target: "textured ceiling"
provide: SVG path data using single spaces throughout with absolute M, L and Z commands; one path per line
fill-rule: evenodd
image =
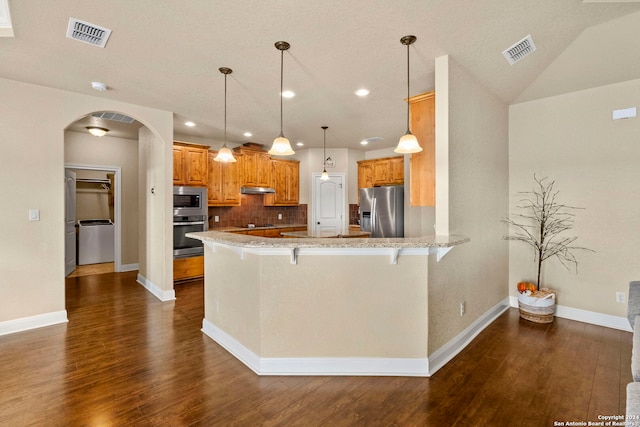
M 0 37 L 0 77 L 166 110 L 174 113 L 176 134 L 222 141 L 223 137 L 224 78 L 217 68 L 224 66 L 234 69 L 228 80 L 227 136 L 230 143 L 256 142 L 269 145 L 279 131 L 279 81 L 280 53 L 273 44 L 280 39 L 292 44 L 284 59 L 284 87 L 297 93 L 293 99 L 284 99 L 284 133 L 292 142 L 303 141 L 306 147 L 322 147 L 322 125 L 328 125 L 327 146 L 364 149 L 358 142 L 364 138 L 379 137 L 383 140 L 370 144 L 366 149 L 391 148 L 405 129 L 406 49 L 399 41 L 402 36 L 413 33 L 419 39 L 411 48 L 411 94 L 417 94 L 434 88 L 434 58 L 447 54 L 466 68 L 507 104 L 609 83 L 640 73 L 640 65 L 633 55 L 618 55 L 614 48 L 608 58 L 620 67 L 601 66 L 575 81 L 566 70 L 573 67 L 556 61 L 583 33 L 588 36 L 588 29 L 628 15 L 637 23 L 640 4 L 627 2 L 588 3 L 578 0 L 402 0 L 324 0 L 235 0 L 55 0 L 8 0 L 15 37 Z M 70 16 L 113 30 L 105 49 L 66 38 L 66 29 Z M 531 33 L 538 50 L 511 67 L 500 52 Z M 573 48 L 580 66 L 600 59 Z M 102 94 L 91 89 L 90 81 L 102 81 L 110 87 Z M 372 92 L 365 98 L 357 98 L 353 92 L 363 86 Z M 551 85 L 557 72 L 572 83 Z M 195 129 L 182 125 L 187 119 L 196 122 Z M 247 139 L 242 133 L 249 130 L 254 136 Z M 599 49 L 607 50 L 606 43 L 601 41 Z M 634 25 L 634 40 L 639 38 Z

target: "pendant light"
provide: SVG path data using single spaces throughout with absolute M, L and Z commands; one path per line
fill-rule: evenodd
M 410 72 L 409 61 L 410 45 L 414 43 L 417 38 L 412 35 L 408 35 L 401 38 L 400 42 L 407 47 L 407 112 L 406 116 L 407 124 L 407 129 L 405 134 L 401 137 L 397 146 L 394 150 L 397 153 L 405 154 L 422 152 L 422 148 L 417 139 L 411 132 L 410 127 L 410 120 L 409 116 L 410 110 Z
M 237 161 L 233 155 L 232 151 L 227 147 L 227 75 L 232 74 L 232 69 L 226 67 L 222 67 L 218 69 L 224 76 L 225 85 L 224 100 L 224 143 L 214 160 L 218 162 L 232 163 Z
M 281 62 L 280 85 L 280 133 L 278 137 L 274 139 L 272 146 L 268 153 L 272 155 L 292 155 L 295 153 L 292 149 L 289 140 L 283 135 L 283 109 L 282 107 L 283 103 L 282 99 L 283 85 L 283 59 L 284 51 L 290 49 L 290 43 L 283 41 L 279 41 L 274 44 L 276 48 L 281 51 Z
M 322 126 L 323 132 L 324 132 L 323 137 L 323 170 L 322 174 L 320 178 L 322 180 L 328 180 L 330 179 L 328 174 L 326 170 L 326 129 L 328 129 L 328 126 Z

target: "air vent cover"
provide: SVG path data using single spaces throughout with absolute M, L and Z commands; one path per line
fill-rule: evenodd
M 74 18 L 70 18 L 67 31 L 67 37 L 73 39 L 99 47 L 104 48 L 111 33 L 111 30 Z
M 134 123 L 135 119 L 125 115 L 119 113 L 109 112 L 100 112 L 96 113 L 92 113 L 91 116 L 94 117 L 109 120 L 121 122 L 129 124 Z
M 529 35 L 524 38 L 515 44 L 502 52 L 507 61 L 512 65 L 531 53 L 537 49 L 532 39 L 531 35 Z

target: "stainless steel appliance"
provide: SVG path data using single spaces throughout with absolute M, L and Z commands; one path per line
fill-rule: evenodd
M 360 189 L 360 222 L 361 230 L 371 232 L 371 237 L 404 237 L 404 186 L 380 186 L 382 187 L 364 188 Z
M 208 220 L 207 189 L 203 187 L 189 187 L 175 186 L 173 196 L 173 252 L 174 258 L 182 258 L 203 255 L 204 251 L 202 242 L 198 240 L 186 237 L 185 234 L 193 232 L 199 232 L 208 230 Z

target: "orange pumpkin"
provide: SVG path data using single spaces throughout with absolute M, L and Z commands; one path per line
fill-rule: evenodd
M 517 288 L 520 293 L 524 293 L 528 290 L 532 292 L 535 292 L 537 288 L 535 284 L 530 282 L 526 282 L 522 281 L 517 284 Z

